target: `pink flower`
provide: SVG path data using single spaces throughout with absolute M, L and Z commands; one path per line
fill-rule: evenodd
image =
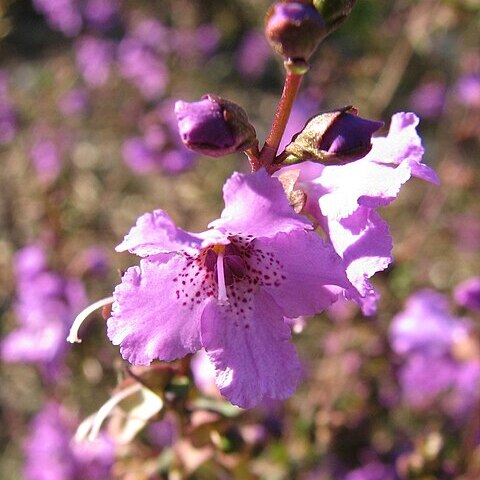
M 177 228 L 162 210 L 143 215 L 118 247 L 119 251 L 127 250 L 144 258 L 138 267 L 131 267 L 115 290 L 112 316 L 108 321 L 108 335 L 113 343 L 120 346 L 122 356 L 133 364 L 148 365 L 155 359 L 170 361 L 204 348 L 215 367 L 217 384 L 222 394 L 235 404 L 245 408 L 254 406 L 264 398 L 286 398 L 293 393 L 300 375 L 300 366 L 294 347 L 290 342 L 291 331 L 284 318 L 318 313 L 335 301 L 336 297 L 327 287 L 333 285 L 346 289 L 350 288 L 341 259 L 320 237 L 311 231 L 311 225 L 291 208 L 277 179 L 270 178 L 264 170 L 250 175 L 234 174 L 224 187 L 225 208 L 220 218 L 210 224 L 210 230 L 195 235 Z
M 362 306 L 364 314 L 372 314 L 376 311 L 377 293 L 368 280 L 372 276 L 377 272 L 385 269 L 391 262 L 392 241 L 387 223 L 378 215 L 376 208 L 390 204 L 397 196 L 402 186 L 413 176 L 438 184 L 438 178 L 433 170 L 422 162 L 424 150 L 416 130 L 419 120 L 413 113 L 397 113 L 392 118 L 389 132 L 386 137 L 372 138 L 372 150 L 364 157 L 349 164 L 328 166 L 307 162 L 284 169 L 280 171 L 297 170 L 299 174 L 296 186 L 307 194 L 306 211 L 315 218 L 327 234 L 335 250 L 345 260 L 348 278 L 357 289 L 357 293 L 350 297 Z

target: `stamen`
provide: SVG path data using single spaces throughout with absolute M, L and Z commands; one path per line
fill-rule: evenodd
M 218 301 L 219 305 L 229 305 L 226 289 L 225 275 L 224 268 L 224 249 L 218 249 L 220 250 L 217 255 L 217 275 L 218 297 Z
M 81 340 L 78 336 L 78 332 L 80 327 L 89 315 L 99 309 L 114 302 L 114 297 L 107 297 L 96 302 L 90 305 L 77 315 L 70 329 L 67 341 L 71 343 L 81 343 Z

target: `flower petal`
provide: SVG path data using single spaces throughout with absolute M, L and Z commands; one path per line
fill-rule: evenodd
M 370 153 L 360 160 L 345 165 L 333 166 L 313 166 L 309 161 L 297 166 L 301 171 L 298 184 L 306 191 L 308 197 L 317 197 L 322 214 L 332 219 L 345 218 L 352 215 L 361 205 L 372 208 L 388 205 L 398 194 L 402 185 L 413 175 L 430 182 L 438 184 L 438 178 L 433 170 L 421 162 L 424 150 L 416 130 L 418 119 L 413 113 L 398 113 L 393 116 L 388 136 L 375 138 L 371 141 L 373 146 Z
M 207 298 L 214 295 L 213 273 L 202 269 L 193 259 L 180 256 L 175 256 L 165 263 L 158 263 L 143 259 L 138 267 L 129 268 L 114 292 L 115 300 L 111 317 L 108 321 L 108 335 L 113 344 L 119 345 L 122 356 L 133 364 L 140 365 L 148 365 L 155 359 L 170 361 L 201 349 L 199 326 L 204 303 Z
M 328 191 L 319 199 L 320 209 L 326 217 L 338 219 L 348 217 L 362 205 L 372 208 L 388 205 L 395 199 L 399 192 L 401 187 L 411 176 L 411 169 L 407 163 L 402 163 L 395 168 L 390 165 L 364 161 L 364 159 L 346 165 L 326 167 L 322 172 L 321 176 L 314 181 L 322 186 Z
M 225 183 L 224 190 L 225 208 L 222 213 L 221 218 L 211 222 L 209 226 L 227 232 L 244 236 L 263 237 L 272 236 L 279 232 L 287 232 L 298 229 L 312 228 L 310 223 L 303 217 L 295 213 L 289 204 L 283 189 L 277 178 L 271 178 L 263 169 L 253 174 L 244 174 L 236 173 Z
M 245 307 L 245 314 L 239 315 L 238 310 L 232 307 L 219 305 L 215 300 L 210 300 L 205 309 L 201 320 L 202 342 L 216 370 L 216 380 L 222 394 L 234 404 L 244 408 L 252 408 L 264 398 L 284 399 L 293 394 L 301 373 L 301 368 L 294 346 L 290 342 L 290 329 L 283 319 L 281 311 L 272 298 L 267 293 L 257 290 Z
M 418 135 L 416 129 L 419 123 L 419 119 L 414 113 L 408 112 L 401 112 L 393 115 L 391 121 L 389 132 L 387 136 L 374 138 L 372 142 L 373 147 L 371 151 L 365 158 L 365 160 L 398 165 L 404 162 L 408 164 L 411 170 L 411 174 L 426 181 L 436 184 L 440 184 L 437 174 L 428 166 L 421 162 L 424 152 L 420 137 Z
M 360 304 L 365 315 L 373 315 L 376 311 L 376 303 L 378 296 L 373 287 L 367 280 L 376 273 L 387 268 L 392 260 L 391 253 L 393 246 L 388 224 L 373 210 L 365 207 L 361 207 L 349 217 L 339 220 L 326 220 L 329 237 L 336 251 L 345 261 L 347 276 L 358 291 L 357 295 L 348 295 L 350 299 Z
M 261 286 L 274 298 L 276 303 L 282 308 L 283 315 L 293 318 L 303 315 L 311 315 L 319 313 L 334 302 L 337 297 L 327 286 L 336 285 L 348 290 L 353 288 L 347 278 L 343 262 L 330 245 L 325 243 L 323 239 L 315 233 L 300 231 L 287 234 L 281 233 L 271 239 L 259 239 L 255 241 L 255 248 L 268 254 L 254 257 L 257 263 L 255 267 L 259 272 L 262 282 Z
M 200 249 L 212 244 L 219 243 L 228 243 L 222 235 L 214 231 L 208 231 L 197 234 L 188 232 L 176 226 L 170 217 L 162 210 L 156 210 L 150 213 L 147 213 L 138 218 L 136 224 L 124 238 L 121 244 L 115 248 L 119 252 L 128 250 L 131 253 L 144 257 L 166 253 L 182 252 L 191 255 L 197 253 Z

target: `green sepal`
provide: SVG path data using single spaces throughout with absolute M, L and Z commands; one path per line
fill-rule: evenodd
M 322 113 L 311 118 L 300 132 L 293 137 L 291 143 L 287 145 L 284 152 L 279 157 L 282 165 L 293 165 L 308 161 L 328 164 L 341 163 L 338 155 L 330 153 L 319 148 L 320 141 L 324 134 L 343 113 L 358 115 L 358 110 L 351 106 L 347 106 L 334 111 Z

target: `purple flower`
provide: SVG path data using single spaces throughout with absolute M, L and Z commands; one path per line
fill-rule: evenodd
M 98 87 L 103 85 L 107 82 L 109 75 L 114 53 L 113 42 L 92 36 L 85 36 L 76 41 L 75 45 L 76 55 L 76 62 L 84 80 L 92 87 Z
M 94 442 L 76 443 L 72 440 L 75 425 L 72 420 L 72 414 L 61 407 L 58 403 L 51 401 L 36 415 L 31 425 L 31 433 L 24 445 L 25 457 L 25 462 L 23 470 L 23 479 L 28 480 L 75 480 L 80 478 L 84 480 L 103 480 L 111 477 L 111 469 L 114 459 L 114 444 L 105 436 L 97 438 Z
M 450 316 L 449 311 L 448 300 L 441 294 L 428 290 L 424 290 L 417 293 L 409 298 L 404 311 L 395 316 L 390 329 L 392 348 L 398 355 L 406 355 L 417 352 L 434 356 L 444 355 L 455 341 L 464 337 L 469 332 L 469 325 L 456 317 Z
M 119 11 L 119 5 L 118 0 L 87 0 L 84 5 L 83 14 L 87 24 L 91 27 L 102 31 L 114 26 L 118 19 Z
M 70 266 L 74 265 L 74 270 L 77 275 L 88 274 L 98 276 L 105 276 L 109 271 L 110 266 L 107 252 L 105 248 L 97 245 L 93 245 L 80 253 L 74 260 Z
M 80 114 L 85 112 L 89 106 L 89 95 L 87 89 L 77 88 L 69 91 L 60 99 L 58 106 L 63 115 L 68 116 L 72 116 Z
M 161 420 L 151 424 L 148 430 L 148 435 L 149 439 L 156 447 L 160 447 L 162 449 L 173 446 L 179 437 L 179 429 L 174 415 L 167 413 Z
M 62 161 L 58 146 L 53 139 L 47 138 L 38 138 L 33 144 L 30 150 L 30 158 L 40 180 L 47 183 L 53 182 L 59 175 L 62 169 Z
M 24 446 L 25 454 L 25 462 L 23 472 L 24 480 L 66 480 L 74 478 L 75 470 L 75 463 L 69 448 L 69 444 L 73 430 L 73 426 L 66 418 L 62 418 L 61 407 L 57 403 L 51 402 L 44 407 L 31 422 L 31 433 Z
M 386 268 L 391 262 L 392 240 L 389 233 L 388 225 L 376 212 L 377 207 L 389 205 L 396 197 L 402 185 L 413 176 L 438 184 L 438 178 L 433 170 L 421 162 L 424 151 L 416 131 L 418 119 L 413 113 L 398 113 L 393 116 L 389 132 L 386 137 L 372 138 L 372 150 L 363 159 L 344 165 L 326 166 L 309 162 L 285 168 L 280 171 L 298 171 L 297 187 L 307 193 L 306 211 L 316 219 L 328 235 L 329 239 L 337 252 L 346 261 L 348 278 L 355 286 L 358 293 L 351 298 L 361 305 L 364 313 L 368 315 L 375 312 L 378 295 L 368 280 L 373 274 Z
M 17 117 L 13 103 L 10 98 L 8 92 L 8 79 L 7 75 L 4 71 L 0 70 L 0 144 L 6 144 L 12 141 L 17 131 Z
M 172 32 L 167 27 L 157 20 L 153 18 L 142 18 L 132 27 L 128 38 L 134 39 L 141 44 L 152 51 L 160 55 L 164 55 L 171 50 L 172 36 Z
M 437 119 L 442 113 L 446 99 L 447 89 L 444 83 L 437 81 L 432 81 L 421 84 L 419 87 L 417 87 L 410 97 L 410 107 L 423 117 Z
M 409 299 L 403 312 L 394 317 L 390 331 L 391 344 L 394 352 L 404 360 L 399 372 L 399 379 L 404 400 L 409 405 L 418 409 L 426 409 L 436 405 L 453 417 L 464 418 L 479 397 L 478 389 L 480 384 L 480 360 L 476 354 L 478 346 L 470 335 L 472 326 L 467 320 L 455 317 L 450 313 L 447 299 L 442 295 L 432 291 L 425 290 L 416 293 Z
M 334 285 L 349 289 L 341 260 L 316 233 L 306 231 L 312 227 L 304 218 L 294 213 L 287 201 L 280 183 L 262 171 L 250 175 L 234 174 L 224 187 L 225 208 L 220 218 L 210 224 L 211 229 L 198 235 L 180 230 L 162 210 L 141 216 L 117 249 L 144 257 L 139 266 L 130 268 L 115 291 L 112 317 L 108 321 L 108 336 L 115 345 L 120 345 L 122 356 L 133 364 L 148 365 L 155 359 L 170 361 L 204 348 L 216 369 L 217 384 L 223 394 L 233 403 L 243 407 L 252 407 L 264 398 L 286 398 L 294 392 L 300 373 L 300 367 L 294 347 L 289 341 L 291 333 L 283 318 L 318 313 L 337 299 L 325 286 Z
M 187 30 L 183 29 L 170 32 L 172 45 L 172 51 L 177 55 L 185 59 L 195 59 L 195 57 L 199 57 L 203 59 L 213 54 L 218 46 L 220 38 L 220 33 L 214 25 L 205 24 L 200 26 L 195 30 Z
M 480 108 L 480 73 L 470 73 L 472 74 L 465 75 L 459 79 L 456 86 L 456 90 L 457 96 L 460 102 L 469 107 L 473 107 Z
M 465 308 L 470 309 L 476 311 L 480 311 L 480 277 L 473 277 L 463 282 L 456 287 L 454 293 L 454 297 L 457 304 Z
M 124 141 L 122 148 L 122 152 L 125 163 L 135 172 L 139 174 L 144 174 L 152 172 L 158 172 L 175 175 L 188 170 L 194 166 L 196 156 L 191 152 L 185 149 L 179 135 L 172 104 L 167 102 L 150 114 L 146 115 L 142 121 L 141 127 L 143 136 L 132 137 Z
M 272 56 L 271 50 L 264 36 L 263 32 L 256 30 L 250 30 L 243 37 L 235 55 L 235 63 L 238 71 L 247 78 L 253 80 L 259 78 L 265 72 L 268 63 Z
M 82 20 L 78 5 L 76 0 L 33 0 L 33 6 L 38 12 L 44 15 L 47 22 L 51 28 L 61 31 L 64 35 L 72 37 L 76 36 L 80 31 L 82 27 Z
M 157 171 L 170 174 L 177 174 L 185 171 L 189 169 L 193 166 L 194 157 L 191 152 L 160 148 L 152 144 L 151 137 L 146 136 L 144 137 L 135 137 L 128 139 L 123 143 L 122 152 L 125 162 L 135 173 L 144 174 Z
M 480 217 L 474 213 L 467 213 L 463 214 L 457 214 L 451 221 L 449 228 L 451 235 L 455 238 L 456 246 L 459 250 L 476 253 L 480 248 Z
M 351 471 L 344 477 L 344 480 L 395 480 L 397 477 L 393 468 L 378 462 L 371 462 L 361 467 Z
M 15 256 L 14 270 L 17 282 L 28 281 L 30 277 L 37 275 L 47 268 L 47 264 L 44 250 L 38 245 L 32 244 L 18 251 Z
M 17 284 L 16 300 L 13 306 L 20 325 L 17 329 L 10 333 L 1 342 L 1 355 L 3 360 L 9 362 L 24 362 L 38 364 L 47 376 L 56 376 L 62 369 L 62 360 L 67 348 L 65 340 L 69 327 L 76 312 L 83 308 L 86 302 L 85 292 L 82 284 L 77 280 L 65 278 L 58 274 L 47 270 L 44 250 L 35 244 L 19 251 L 15 258 L 15 268 Z
M 162 58 L 149 45 L 134 37 L 127 37 L 120 42 L 117 53 L 120 71 L 123 77 L 135 85 L 146 100 L 154 100 L 159 98 L 164 92 L 168 82 L 169 78 L 168 70 Z

